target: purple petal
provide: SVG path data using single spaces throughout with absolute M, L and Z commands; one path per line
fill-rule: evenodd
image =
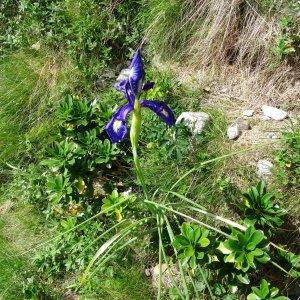
M 135 94 L 141 90 L 142 81 L 144 76 L 143 64 L 141 56 L 141 52 L 140 47 L 135 53 L 131 62 L 130 68 L 129 79 L 130 84 L 132 88 L 133 93 Z
M 109 137 L 112 143 L 118 143 L 125 139 L 128 131 L 126 124 L 126 118 L 128 114 L 132 111 L 133 107 L 130 103 L 119 108 L 114 114 L 110 122 L 106 125 L 105 129 L 107 134 Z
M 130 83 L 127 81 L 125 89 L 125 97 L 129 102 L 133 107 L 135 100 L 135 93 L 132 91 Z
M 126 80 L 123 80 L 114 84 L 114 87 L 119 91 L 123 93 L 125 98 L 128 100 L 131 105 L 134 105 L 135 98 L 135 94 L 132 92 L 129 81 L 125 79 Z
M 173 113 L 169 106 L 164 102 L 160 101 L 142 100 L 140 102 L 141 107 L 146 107 L 150 109 L 156 113 L 168 126 L 173 126 L 175 123 L 175 118 Z
M 146 91 L 153 88 L 154 84 L 154 82 L 147 81 L 146 84 L 145 82 L 142 88 L 143 91 Z
M 122 80 L 114 84 L 114 87 L 119 91 L 125 93 L 126 83 L 129 81 L 125 79 L 123 80 Z

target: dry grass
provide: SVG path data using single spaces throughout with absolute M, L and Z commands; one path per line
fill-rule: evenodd
M 273 51 L 279 32 L 279 26 L 278 15 L 262 15 L 258 12 L 255 0 L 210 0 L 206 1 L 186 0 L 167 1 L 162 5 L 157 5 L 156 0 L 153 0 L 152 20 L 145 37 L 145 41 L 149 41 L 150 45 L 154 47 L 164 61 L 165 67 L 170 68 L 179 76 L 181 80 L 189 85 L 197 85 L 201 87 L 210 87 L 214 95 L 221 95 L 227 98 L 237 99 L 237 103 L 242 102 L 245 109 L 249 107 L 257 108 L 261 105 L 266 103 L 282 107 L 296 112 L 300 111 L 299 99 L 300 95 L 300 68 L 279 62 Z

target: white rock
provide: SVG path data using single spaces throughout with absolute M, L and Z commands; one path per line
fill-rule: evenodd
M 249 110 L 242 111 L 244 112 L 242 114 L 244 115 L 242 116 L 251 117 L 254 115 L 254 110 L 249 109 Z
M 263 115 L 259 117 L 261 118 L 260 119 L 263 121 L 267 121 L 271 119 L 270 117 Z
M 263 104 L 262 109 L 264 115 L 269 117 L 275 120 L 279 121 L 285 119 L 288 115 L 288 113 L 282 110 L 271 106 L 264 105 Z
M 257 170 L 257 175 L 262 178 L 265 178 L 272 174 L 271 170 L 273 166 L 273 165 L 270 161 L 266 160 L 259 160 L 257 164 L 258 172 Z
M 268 134 L 267 132 L 267 138 L 272 139 L 278 139 L 278 138 L 277 134 L 273 132 L 269 132 Z
M 189 127 L 193 134 L 200 134 L 203 130 L 206 124 L 209 120 L 210 118 L 208 114 L 204 112 L 182 112 L 178 118 L 177 117 L 176 124 L 182 122 Z
M 237 138 L 240 134 L 241 133 L 239 129 L 238 124 L 233 124 L 230 126 L 229 127 L 227 131 L 227 135 L 228 139 L 232 140 Z

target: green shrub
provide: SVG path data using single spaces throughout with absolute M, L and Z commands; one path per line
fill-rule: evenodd
M 244 272 L 246 272 L 251 268 L 256 268 L 257 263 L 264 263 L 269 262 L 270 258 L 268 254 L 266 237 L 265 237 L 263 232 L 259 230 L 255 230 L 254 226 L 250 226 L 244 234 L 235 229 L 233 229 L 231 234 L 231 238 L 224 242 L 221 242 L 218 248 L 225 256 L 224 258 L 224 262 L 229 263 L 233 263 L 235 268 Z
M 22 47 L 43 47 L 46 45 L 56 49 L 63 49 L 75 59 L 78 66 L 86 78 L 94 79 L 99 77 L 99 72 L 105 68 L 108 64 L 121 62 L 125 59 L 128 52 L 128 48 L 135 48 L 139 33 L 134 21 L 138 10 L 141 4 L 139 0 L 133 1 L 124 1 L 121 3 L 117 3 L 107 0 L 101 2 L 92 0 L 82 0 L 78 1 L 70 0 L 59 1 L 55 0 L 31 1 L 22 1 L 6 0 L 1 4 L 0 19 L 0 24 L 4 24 L 0 32 L 0 53 L 4 53 L 5 49 L 14 49 Z M 87 83 L 93 85 L 92 81 Z

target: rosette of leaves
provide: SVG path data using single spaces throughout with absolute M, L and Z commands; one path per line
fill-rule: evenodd
M 275 197 L 272 193 L 268 193 L 266 189 L 266 185 L 264 181 L 260 181 L 256 186 L 251 187 L 249 191 L 243 194 L 244 198 L 245 209 L 246 223 L 257 224 L 261 227 L 269 226 L 267 227 L 281 226 L 284 221 L 280 218 L 288 213 L 276 204 L 272 203 Z
M 251 268 L 256 268 L 258 263 L 264 263 L 269 262 L 270 258 L 267 252 L 268 250 L 267 246 L 268 242 L 264 234 L 261 230 L 257 230 L 251 225 L 245 232 L 241 232 L 233 228 L 229 240 L 228 238 L 225 242 L 221 242 L 218 248 L 221 252 L 225 255 L 224 260 L 225 263 L 233 263 L 235 268 L 244 272 L 247 272 Z
M 118 222 L 122 220 L 123 218 L 123 212 L 125 208 L 136 200 L 136 197 L 133 195 L 131 195 L 126 192 L 120 193 L 115 189 L 110 195 L 103 199 L 103 204 L 101 207 L 101 211 L 106 211 L 107 209 L 106 215 L 110 216 L 114 214 Z M 109 209 L 114 205 L 114 209 Z
M 208 261 L 207 247 L 210 245 L 210 241 L 208 237 L 209 231 L 194 224 L 188 223 L 183 223 L 181 227 L 181 234 L 176 236 L 175 239 L 172 243 L 174 247 L 178 252 L 178 258 L 182 260 L 183 265 L 188 265 L 191 269 L 195 269 L 199 260 Z
M 97 129 L 93 129 L 78 135 L 78 142 L 81 148 L 84 153 L 84 155 L 82 159 L 82 163 L 87 171 L 93 171 L 97 165 L 101 164 L 105 164 L 106 168 L 111 168 L 112 163 L 117 157 L 120 153 L 120 151 L 116 144 L 112 144 L 108 139 L 101 141 L 97 135 Z
M 242 284 L 246 284 L 246 285 L 250 284 L 250 280 L 247 274 L 241 270 L 237 270 L 232 263 L 225 263 L 223 259 L 223 255 L 221 254 L 217 254 L 214 260 L 210 263 L 209 267 L 217 273 L 215 286 L 219 287 L 218 290 L 222 290 L 225 292 L 236 293 L 238 289 L 238 286 Z
M 270 283 L 268 283 L 264 278 L 261 282 L 259 287 L 251 287 L 252 291 L 252 293 L 247 296 L 247 300 L 262 300 L 260 299 L 267 300 L 288 300 L 290 299 L 284 296 L 277 296 L 279 292 L 279 289 L 275 287 L 271 287 L 270 289 Z
M 53 170 L 54 171 L 56 171 L 62 168 L 63 169 L 68 168 L 73 165 L 75 164 L 75 158 L 79 155 L 80 149 L 77 144 L 71 141 L 64 140 L 64 141 L 59 142 L 55 142 L 50 146 L 48 147 L 46 151 L 47 151 L 48 158 L 41 161 L 41 164 L 47 166 Z

